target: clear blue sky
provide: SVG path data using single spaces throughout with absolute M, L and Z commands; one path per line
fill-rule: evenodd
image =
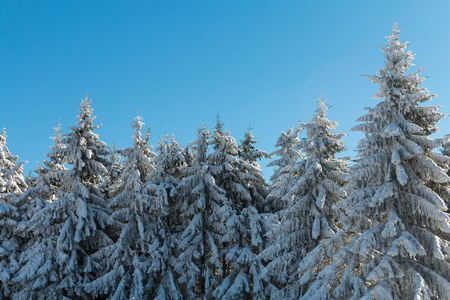
M 103 140 L 111 145 L 114 139 L 120 148 L 130 146 L 132 130 L 130 124 L 138 109 L 152 133 L 152 145 L 157 143 L 159 135 L 165 131 L 176 136 L 183 146 L 195 138 L 196 128 L 204 122 L 213 128 L 217 110 L 238 141 L 250 122 L 261 149 L 271 152 L 280 132 L 313 114 L 316 104 L 313 100 L 322 94 L 333 105 L 328 117 L 339 122 L 338 130 L 349 134 L 346 140 L 349 149 L 354 149 L 362 134 L 349 132 L 365 106 L 374 106 L 377 100 L 370 99 L 378 88 L 361 75 L 375 73 L 385 62 L 379 47 L 385 43 L 394 22 L 398 23 L 401 41 L 410 41 L 409 50 L 416 54 L 417 67 L 426 67 L 424 87 L 439 95 L 431 104 L 444 105 L 443 112 L 450 113 L 450 59 L 448 54 L 450 47 L 450 1 L 440 1 L 209 1 L 36 1 L 2 0 L 0 4 L 0 127 L 7 127 L 9 149 L 23 160 L 28 160 L 26 171 L 34 170 L 52 143 L 53 127 L 61 120 L 64 128 L 75 124 L 80 100 L 89 92 L 99 122 L 105 123 L 98 132 Z M 450 133 L 450 117 L 440 123 L 441 135 Z M 264 168 L 265 177 L 271 176 L 271 170 Z

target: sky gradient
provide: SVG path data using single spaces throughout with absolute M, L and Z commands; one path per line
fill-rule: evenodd
M 373 107 L 379 100 L 370 99 L 378 87 L 361 75 L 374 73 L 385 64 L 383 54 L 378 48 L 384 44 L 395 22 L 401 31 L 399 40 L 411 42 L 408 48 L 417 56 L 414 62 L 418 67 L 426 67 L 422 74 L 427 77 L 423 86 L 440 96 L 427 104 L 443 105 L 442 113 L 450 113 L 450 59 L 447 54 L 450 47 L 450 1 L 156 1 L 25 1 L 2 0 L 0 4 L 0 127 L 7 127 L 8 147 L 12 153 L 29 162 L 25 167 L 26 172 L 34 170 L 52 143 L 53 129 L 60 118 L 64 129 L 76 123 L 79 101 L 89 93 L 97 120 L 104 124 L 98 131 L 102 140 L 110 145 L 116 140 L 118 147 L 129 147 L 132 141 L 131 123 L 138 110 L 152 134 L 151 144 L 155 145 L 163 132 L 174 134 L 182 146 L 195 139 L 196 128 L 204 122 L 213 129 L 217 111 L 238 141 L 250 123 L 261 149 L 271 152 L 281 132 L 313 115 L 316 108 L 315 100 L 322 94 L 332 106 L 327 117 L 341 124 L 336 130 L 348 133 L 345 140 L 351 154 L 362 134 L 348 131 L 357 124 L 355 120 L 364 114 L 364 106 Z M 450 117 L 440 123 L 440 136 L 450 133 Z M 266 179 L 273 173 L 269 168 L 263 168 Z

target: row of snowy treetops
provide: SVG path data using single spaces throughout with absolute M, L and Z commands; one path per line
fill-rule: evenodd
M 153 152 L 148 133 L 141 134 L 143 123 L 139 116 L 132 122 L 133 140 L 129 148 L 111 151 L 96 133 L 90 100 L 86 98 L 81 103 L 77 123 L 64 135 L 56 128 L 53 147 L 36 171 L 38 176 L 24 179 L 21 163 L 7 150 L 5 130 L 0 136 L 0 299 L 436 299 L 450 299 L 450 252 L 449 183 L 450 147 L 445 138 L 435 139 L 429 136 L 438 131 L 437 123 L 445 115 L 437 110 L 441 107 L 422 105 L 435 96 L 421 86 L 424 79 L 418 72 L 407 73 L 414 57 L 398 39 L 398 31 L 395 25 L 387 44 L 381 48 L 387 63 L 376 75 L 366 77 L 381 87 L 375 96 L 380 102 L 359 119 L 353 130 L 364 132 L 366 136 L 358 143 L 355 163 L 350 165 L 347 158 L 337 158 L 344 149 L 343 133 L 335 133 L 337 123 L 326 118 L 328 106 L 320 98 L 315 115 L 307 122 L 280 134 L 270 166 L 276 167 L 269 186 L 264 179 L 257 161 L 270 155 L 255 148 L 256 141 L 249 129 L 239 146 L 219 120 L 212 131 L 205 126 L 198 129 L 197 138 L 183 149 L 174 138 L 163 135 Z M 298 138 L 301 131 L 305 132 L 305 139 Z

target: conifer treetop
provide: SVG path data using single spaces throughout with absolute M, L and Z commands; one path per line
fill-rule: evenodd
M 89 98 L 89 93 L 82 101 L 80 105 L 79 114 L 78 112 L 77 117 L 79 117 L 79 119 L 76 124 L 82 128 L 83 127 L 87 125 L 92 125 L 94 120 L 97 117 L 93 116 L 92 117 L 93 109 L 92 107 L 91 109 L 91 101 Z M 101 126 L 103 124 L 98 124 L 97 127 Z
M 405 118 L 410 122 L 422 128 L 424 134 L 429 135 L 438 131 L 437 122 L 446 115 L 437 111 L 441 106 L 436 105 L 424 107 L 418 105 L 435 97 L 437 95 L 431 93 L 425 88 L 420 86 L 426 78 L 418 76 L 423 68 L 409 74 L 404 73 L 413 65 L 412 63 L 414 56 L 411 51 L 406 51 L 408 42 L 400 42 L 398 37 L 399 31 L 396 23 L 392 30 L 392 35 L 387 37 L 388 43 L 381 47 L 386 60 L 384 67 L 378 70 L 378 75 L 364 75 L 372 82 L 379 84 L 379 91 L 372 97 L 376 99 L 386 99 L 387 101 L 380 102 L 374 109 L 365 108 L 371 112 L 367 115 L 356 120 L 359 121 L 370 121 L 377 117 L 386 120 L 379 124 L 386 125 L 387 119 L 386 111 L 400 112 L 393 116 L 390 113 L 389 116 Z M 356 126 L 353 130 L 361 130 L 361 127 Z
M 255 165 L 257 165 L 257 160 L 260 160 L 264 158 L 270 158 L 269 154 L 266 152 L 256 148 L 254 144 L 258 143 L 259 141 L 255 139 L 252 130 L 251 126 L 249 125 L 248 129 L 244 133 L 244 138 L 241 142 L 240 149 L 240 156 L 245 160 Z
M 17 196 L 21 194 L 26 190 L 27 186 L 24 180 L 23 175 L 23 164 L 27 162 L 17 162 L 19 156 L 11 154 L 7 146 L 6 137 L 7 139 L 6 131 L 4 127 L 0 135 L 0 192 L 3 196 L 8 197 L 13 195 Z
M 55 142 L 50 148 L 52 150 L 44 155 L 50 160 L 42 162 L 46 168 L 45 168 L 39 163 L 38 169 L 34 172 L 40 175 L 45 174 L 49 172 L 55 172 L 64 169 L 63 162 L 64 159 L 62 155 L 62 150 L 67 146 L 63 143 L 63 139 L 61 131 L 61 120 L 59 120 L 57 127 L 53 127 L 55 136 L 49 138 Z
M 211 134 L 210 130 L 208 130 L 204 122 L 202 126 L 198 128 L 198 132 L 196 133 L 197 137 L 197 138 L 193 143 L 192 147 L 195 153 L 195 163 L 199 165 L 206 163 L 207 156 L 209 149 Z
M 312 119 L 309 119 L 307 123 L 299 122 L 299 128 L 306 131 L 307 138 L 299 142 L 299 146 L 307 156 L 316 159 L 325 160 L 329 158 L 334 159 L 336 153 L 346 150 L 344 143 L 341 139 L 346 136 L 345 133 L 334 133 L 334 130 L 339 124 L 335 121 L 330 120 L 326 118 L 327 112 L 330 106 L 326 104 L 326 99 L 325 101 L 321 95 L 316 102 L 318 106 Z
M 74 127 L 69 127 L 70 132 L 64 136 L 63 140 L 67 147 L 63 151 L 64 163 L 72 164 L 71 175 L 76 177 L 87 183 L 100 183 L 102 177 L 107 174 L 107 169 L 110 163 L 107 158 L 109 152 L 107 144 L 99 139 L 99 136 L 92 131 L 97 130 L 102 124 L 93 125 L 93 122 L 96 117 L 92 116 L 93 110 L 91 107 L 91 103 L 88 96 L 81 101 L 80 108 L 78 115 L 79 119 Z

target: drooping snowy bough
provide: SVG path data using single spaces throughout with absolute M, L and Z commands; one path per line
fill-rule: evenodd
M 440 140 L 430 139 L 429 134 L 437 131 L 437 122 L 445 115 L 438 112 L 438 106 L 421 106 L 423 102 L 430 100 L 435 96 L 420 86 L 424 79 L 418 76 L 421 70 L 406 75 L 407 70 L 412 64 L 413 55 L 405 50 L 407 43 L 399 43 L 396 24 L 383 49 L 387 64 L 374 76 L 367 76 L 371 81 L 380 85 L 380 90 L 373 98 L 384 99 L 373 108 L 367 108 L 368 113 L 357 120 L 363 123 L 352 129 L 367 134 L 358 144 L 357 162 L 351 169 L 348 179 L 349 183 L 344 189 L 348 196 L 333 207 L 344 215 L 340 221 L 341 230 L 313 250 L 300 264 L 298 270 L 303 282 L 314 280 L 302 299 L 327 299 L 331 298 L 356 299 L 450 299 L 450 220 L 445 202 L 430 186 L 438 184 L 447 184 L 450 180 L 446 173 L 450 158 L 432 152 L 434 148 L 442 146 Z

